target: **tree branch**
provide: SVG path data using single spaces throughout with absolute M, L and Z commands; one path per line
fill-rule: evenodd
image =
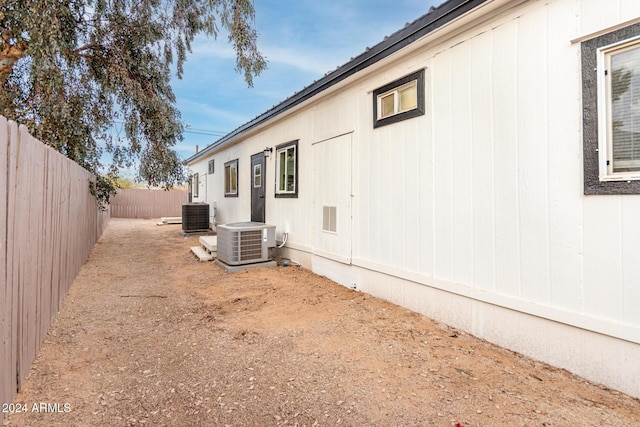
M 73 50 L 72 53 L 76 54 L 80 54 L 82 52 L 99 46 L 100 44 L 96 42 L 92 42 L 84 45 Z

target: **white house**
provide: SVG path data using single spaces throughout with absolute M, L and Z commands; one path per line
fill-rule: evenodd
M 275 225 L 279 240 L 287 232 L 286 256 L 342 284 L 388 300 L 505 347 L 640 398 L 640 89 L 640 16 L 638 0 L 449 0 L 357 57 L 185 161 L 197 180 L 195 200 L 216 203 L 216 223 L 255 220 Z

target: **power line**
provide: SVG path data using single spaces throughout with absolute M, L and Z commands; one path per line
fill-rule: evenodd
M 214 136 L 223 136 L 227 134 L 227 132 L 214 130 L 204 129 L 194 128 L 188 125 L 187 125 L 185 130 L 183 132 L 198 134 Z
M 182 132 L 188 133 L 201 135 L 212 136 L 221 137 L 225 135 L 226 135 L 226 133 L 217 131 L 210 131 L 200 132 L 192 130 L 185 130 Z
M 184 133 L 188 133 L 202 135 L 220 137 L 224 136 L 229 132 L 223 131 L 214 130 L 206 129 L 194 128 L 189 125 L 185 125 Z M 124 124 L 124 122 L 119 120 L 115 120 L 112 122 L 119 124 Z M 122 129 L 122 127 L 118 133 L 119 134 Z

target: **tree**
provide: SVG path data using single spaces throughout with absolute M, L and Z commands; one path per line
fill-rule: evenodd
M 236 71 L 243 73 L 248 86 L 266 66 L 266 61 L 256 46 L 257 34 L 253 26 L 254 9 L 250 0 L 0 0 L 0 114 L 27 126 L 33 135 L 94 173 L 98 177 L 91 190 L 105 204 L 115 190 L 120 168 L 130 166 L 137 160 L 140 164 L 139 177 L 150 185 L 170 187 L 184 180 L 182 165 L 173 148 L 182 137 L 183 127 L 170 81 L 172 69 L 182 78 L 183 66 L 195 37 L 200 34 L 215 37 L 224 29 L 236 53 Z M 116 120 L 123 123 L 127 143 L 122 145 L 113 140 L 108 130 Z M 113 164 L 105 171 L 100 163 L 103 148 L 113 155 Z

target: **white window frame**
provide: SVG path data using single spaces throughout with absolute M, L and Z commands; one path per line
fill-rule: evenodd
M 599 181 L 625 181 L 640 180 L 640 171 L 622 172 L 614 172 L 613 167 L 613 144 L 612 133 L 613 133 L 611 103 L 610 99 L 611 91 L 611 84 L 610 61 L 611 57 L 615 54 L 630 49 L 640 49 L 640 36 L 630 38 L 597 49 L 598 109 L 598 143 Z
M 225 163 L 224 167 L 225 169 L 224 185 L 225 197 L 238 197 L 238 159 L 233 160 Z M 232 188 L 232 184 L 234 181 L 231 177 L 235 175 L 235 188 Z
M 377 96 L 378 108 L 377 110 L 378 114 L 378 120 L 394 116 L 395 115 L 409 111 L 416 110 L 418 107 L 418 88 L 417 90 L 418 82 L 416 78 L 410 82 L 396 88 L 387 92 L 381 94 Z M 400 92 L 411 87 L 415 87 L 415 105 L 411 108 L 401 109 L 400 104 Z M 382 100 L 389 96 L 393 96 L 394 100 L 394 106 L 392 114 L 383 115 Z
M 262 165 L 260 164 L 255 164 L 253 167 L 253 187 L 256 188 L 260 188 L 262 185 Z
M 195 198 L 199 198 L 199 173 L 194 173 L 192 177 L 192 197 Z
M 276 165 L 276 180 L 275 197 L 297 197 L 298 191 L 298 141 L 294 141 L 277 146 L 275 151 Z M 293 190 L 286 190 L 286 182 L 284 185 L 284 189 L 280 189 L 282 184 L 280 173 L 281 164 L 280 159 L 281 153 L 285 152 L 285 158 L 286 159 L 288 150 L 293 150 Z M 285 169 L 285 176 L 289 176 L 289 170 Z M 289 167 L 289 163 L 285 163 L 285 168 Z

